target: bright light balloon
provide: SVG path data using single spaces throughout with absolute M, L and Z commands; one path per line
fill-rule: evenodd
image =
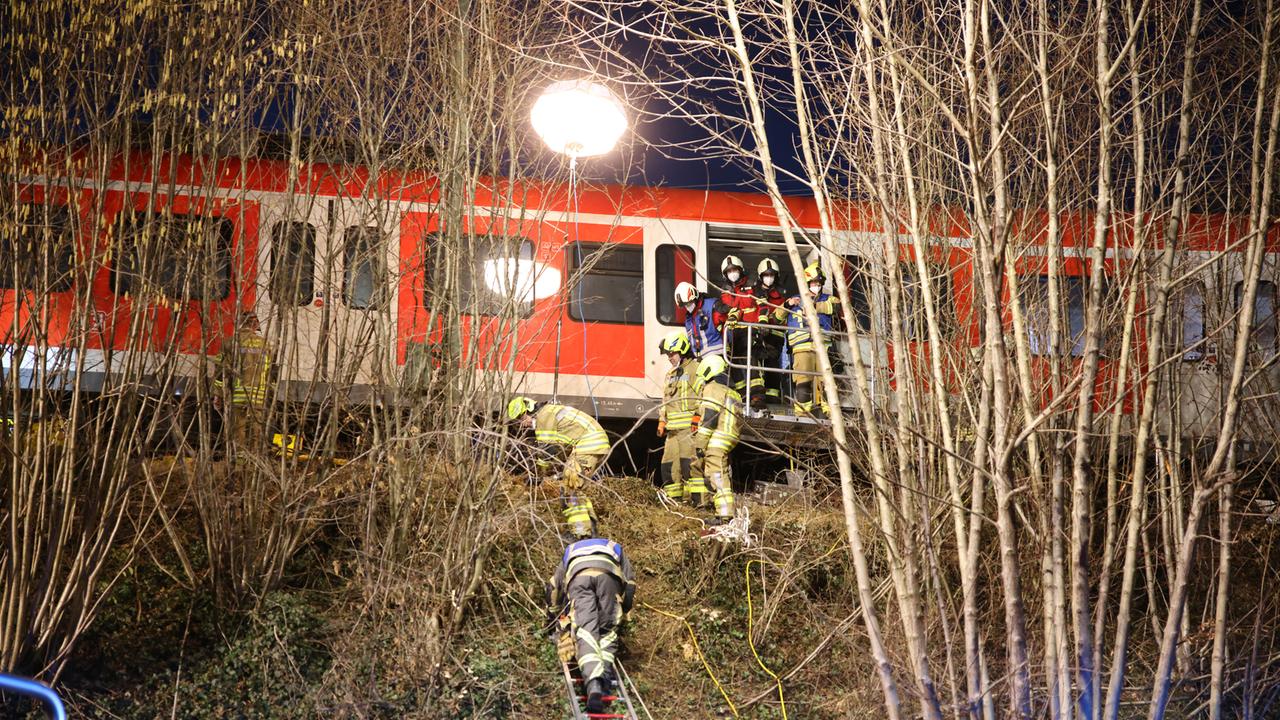
M 601 155 L 611 150 L 628 126 L 622 103 L 604 86 L 584 80 L 556 82 L 547 88 L 535 103 L 532 112 L 532 123 L 536 132 L 552 150 L 574 158 Z
M 531 302 L 554 296 L 559 290 L 561 279 L 559 270 L 532 260 L 519 258 L 497 258 L 483 261 L 483 273 L 485 285 L 493 292 L 508 297 L 513 297 L 519 302 Z

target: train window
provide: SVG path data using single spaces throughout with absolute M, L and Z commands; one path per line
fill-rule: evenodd
M 721 274 L 720 270 L 723 260 L 730 255 L 736 256 L 743 262 L 746 275 L 754 282 L 759 263 L 766 258 L 772 259 L 778 263 L 781 271 L 777 283 L 778 288 L 787 298 L 796 295 L 799 287 L 784 248 L 760 243 L 749 243 L 725 240 L 718 234 L 708 236 L 707 256 L 708 284 L 710 291 L 718 294 L 726 289 L 728 284 Z
M 49 292 L 59 292 L 71 289 L 73 275 L 75 234 L 69 209 L 65 206 L 33 203 L 19 203 L 13 206 L 16 213 L 14 217 L 0 220 L 3 235 L 0 239 L 0 288 L 34 290 L 45 288 Z
M 383 304 L 385 291 L 385 259 L 382 252 L 381 233 L 380 228 L 369 226 L 351 226 L 345 230 L 343 238 L 343 296 L 346 306 L 355 309 L 375 309 Z
M 1276 350 L 1277 332 L 1279 319 L 1276 314 L 1277 294 L 1276 284 L 1268 281 L 1259 281 L 1255 298 L 1250 341 L 1251 349 L 1269 354 Z M 1237 311 L 1241 308 L 1244 291 L 1244 283 L 1236 283 L 1234 294 L 1234 305 Z
M 577 243 L 566 247 L 567 264 L 573 286 L 568 311 L 572 320 L 624 324 L 643 324 L 643 249 L 636 246 L 630 246 Z
M 1052 354 L 1059 343 L 1049 335 L 1049 276 L 1039 276 L 1034 278 L 1024 278 L 1020 286 L 1021 299 L 1027 326 L 1029 349 L 1035 356 Z M 1077 276 L 1065 276 L 1058 279 L 1060 294 L 1059 307 L 1065 312 L 1070 344 L 1070 355 L 1076 357 L 1082 356 L 1084 352 L 1085 298 L 1085 279 Z
M 674 296 L 675 287 L 682 282 L 694 283 L 696 254 L 693 249 L 683 245 L 665 244 L 655 248 L 655 274 L 656 304 L 658 320 L 662 325 L 683 326 L 685 319 L 685 308 L 675 305 Z
M 463 312 L 473 315 L 512 315 L 526 318 L 531 314 L 533 297 L 532 277 L 534 273 L 533 244 L 524 237 L 475 236 L 471 248 L 469 270 L 458 272 L 458 295 Z M 432 264 L 436 273 L 446 272 L 449 262 Z M 438 287 L 443 285 L 443 278 L 437 275 L 431 285 Z
M 923 301 L 923 289 L 916 273 L 916 265 L 904 262 L 900 266 L 903 287 L 902 300 L 903 329 L 906 340 L 915 342 L 928 340 L 929 334 L 925 309 Z M 940 334 L 945 339 L 953 336 L 957 326 L 951 279 L 949 269 L 943 265 L 930 263 L 926 265 L 928 270 L 935 302 L 935 315 L 938 321 Z
M 1184 361 L 1199 361 L 1205 357 L 1205 349 L 1202 344 L 1205 338 L 1205 297 L 1203 285 L 1193 282 L 1182 291 L 1182 344 L 1184 352 L 1182 357 Z
M 287 221 L 277 223 L 272 230 L 272 239 L 269 293 L 272 299 L 277 305 L 309 305 L 315 297 L 314 286 L 315 246 L 316 231 L 313 226 L 306 222 Z
M 117 249 L 112 274 L 114 293 L 135 295 L 153 292 L 180 301 L 216 301 L 229 297 L 231 282 L 231 248 L 234 227 L 228 218 L 183 214 L 147 216 L 142 214 L 121 213 L 115 228 Z
M 859 333 L 869 333 L 871 329 L 871 313 L 867 290 L 869 285 L 868 265 L 864 258 L 854 255 L 848 255 L 843 257 L 843 270 L 846 283 L 848 287 L 850 305 Z

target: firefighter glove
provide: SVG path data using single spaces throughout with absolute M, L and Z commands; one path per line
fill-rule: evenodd
M 667 424 L 665 420 L 659 420 L 656 433 L 658 437 L 664 436 L 666 431 L 666 424 Z
M 563 631 L 559 635 L 557 642 L 557 655 L 562 662 L 567 663 L 573 659 L 575 654 L 575 644 L 572 633 L 567 631 Z

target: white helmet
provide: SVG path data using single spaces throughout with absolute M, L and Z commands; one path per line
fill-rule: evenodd
M 741 271 L 745 268 L 740 258 L 739 257 L 732 255 L 728 255 L 722 260 L 721 267 L 722 275 L 726 275 L 730 267 L 736 267 Z
M 766 273 L 772 273 L 776 275 L 780 275 L 780 267 L 772 258 L 763 258 L 757 266 L 757 277 Z
M 698 291 L 693 285 L 687 282 L 680 282 L 675 289 L 674 294 L 675 302 L 679 305 L 683 305 L 696 301 L 698 296 Z

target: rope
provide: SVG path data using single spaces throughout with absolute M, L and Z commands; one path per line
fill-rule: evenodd
M 646 603 L 640 603 L 646 608 L 667 617 L 683 622 L 688 631 L 698 655 L 707 674 L 713 682 L 728 705 L 734 717 L 739 717 L 739 713 L 721 684 L 709 665 L 699 645 L 695 632 L 686 618 L 660 609 Z
M 782 719 L 786 720 L 788 718 L 781 679 L 769 668 L 763 662 L 756 649 L 753 639 L 753 607 L 751 591 L 750 570 L 752 564 L 762 562 L 753 558 L 747 562 L 744 571 L 748 609 L 748 629 L 747 638 L 750 648 L 757 663 L 768 675 L 774 679 L 777 686 L 778 694 L 781 706 Z

